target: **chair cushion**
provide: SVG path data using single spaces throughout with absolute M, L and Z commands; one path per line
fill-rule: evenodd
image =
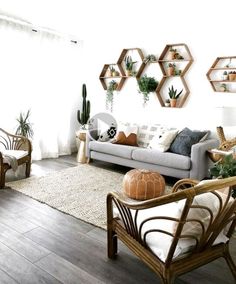
M 17 160 L 24 157 L 28 155 L 28 152 L 23 150 L 5 150 L 4 149 L 3 154 L 7 156 L 8 154 L 8 156 L 12 156 L 16 158 Z
M 144 223 L 141 230 L 141 235 L 144 239 L 145 232 L 149 232 L 146 236 L 146 242 L 154 254 L 164 262 L 166 260 L 173 238 L 172 236 L 159 232 L 150 232 L 150 230 L 162 230 L 174 235 L 176 231 L 178 223 L 176 221 L 163 219 L 153 219 Z M 185 202 L 185 200 L 181 200 L 179 201 L 170 203 L 139 211 L 137 215 L 137 225 L 139 229 L 143 221 L 156 216 L 168 217 L 179 219 L 182 213 Z M 187 219 L 189 219 L 182 231 L 182 235 L 193 235 L 199 239 L 202 233 L 202 228 L 191 219 L 197 219 L 202 221 L 205 228 L 207 228 L 210 220 L 208 211 L 201 208 L 197 209 L 192 207 L 189 212 Z M 194 198 L 193 205 L 200 205 L 208 207 L 212 212 L 214 218 L 219 211 L 219 202 L 215 195 L 210 192 L 198 195 Z M 196 243 L 194 239 L 190 238 L 180 239 L 176 247 L 173 258 L 175 259 L 183 254 L 184 254 L 192 250 Z M 214 243 L 214 245 L 221 243 L 225 243 L 229 240 L 222 231 L 218 236 Z M 130 210 L 134 219 L 136 210 Z M 217 192 L 222 198 L 224 201 L 224 196 L 222 196 L 222 192 L 218 191 Z
M 168 152 L 163 153 L 159 151 L 151 149 L 135 148 L 132 153 L 132 158 L 135 160 L 148 163 L 155 164 L 162 166 L 179 169 L 188 170 L 189 170 L 191 165 L 191 161 L 190 157 L 180 155 Z
M 107 142 L 90 141 L 89 144 L 89 146 L 90 150 L 112 155 L 120 157 L 125 158 L 131 159 L 132 155 L 132 151 L 138 147 L 124 145 L 114 144 Z

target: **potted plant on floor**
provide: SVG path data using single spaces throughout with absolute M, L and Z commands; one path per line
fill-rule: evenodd
M 90 117 L 90 101 L 88 100 L 86 100 L 87 95 L 86 84 L 83 84 L 82 87 L 82 95 L 83 99 L 82 106 L 82 111 L 78 110 L 77 113 L 77 117 L 79 124 L 80 122 L 81 128 L 81 129 L 85 130 L 87 127 L 87 123 Z
M 27 138 L 32 138 L 34 133 L 32 126 L 32 122 L 31 124 L 29 120 L 30 114 L 30 110 L 28 110 L 26 114 L 25 114 L 21 112 L 18 118 L 16 119 L 18 123 L 15 134 L 23 136 Z
M 156 79 L 152 77 L 147 77 L 149 76 L 145 75 L 138 80 L 139 93 L 143 93 L 144 107 L 149 99 L 149 93 L 154 92 L 156 89 L 158 85 L 158 81 L 156 81 Z
M 177 103 L 177 101 L 183 91 L 183 89 L 178 93 L 177 94 L 177 89 L 174 89 L 173 84 L 170 89 L 169 87 L 169 94 L 168 92 L 170 99 L 170 106 L 172 107 L 176 107 Z
M 214 166 L 209 169 L 210 174 L 212 178 L 225 178 L 229 177 L 236 176 L 236 160 L 231 153 L 230 155 L 226 155 L 220 160 L 213 165 Z M 232 191 L 232 195 L 235 199 L 236 197 L 236 188 L 234 188 L 234 190 Z

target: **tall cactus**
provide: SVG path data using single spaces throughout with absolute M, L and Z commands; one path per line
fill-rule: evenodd
M 88 100 L 86 101 L 87 94 L 86 85 L 87 84 L 83 84 L 82 89 L 82 95 L 83 99 L 82 106 L 82 110 L 81 114 L 79 109 L 77 112 L 77 117 L 78 121 L 82 126 L 82 128 L 84 128 L 90 117 L 90 101 Z

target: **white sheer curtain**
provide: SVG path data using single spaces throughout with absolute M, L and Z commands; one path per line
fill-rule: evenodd
M 31 115 L 30 119 L 33 124 L 34 133 L 33 144 L 33 159 L 39 159 L 51 157 L 57 157 L 64 154 L 70 154 L 72 149 L 75 145 L 75 132 L 78 127 L 76 116 L 76 111 L 79 107 L 83 80 L 82 75 L 82 45 L 71 43 L 69 38 L 67 39 L 42 31 L 34 32 L 28 27 L 4 20 L 0 20 L 0 94 L 1 98 L 0 121 L 0 127 L 12 132 L 15 132 L 16 122 L 16 117 L 18 117 L 20 112 L 26 112 L 31 108 Z

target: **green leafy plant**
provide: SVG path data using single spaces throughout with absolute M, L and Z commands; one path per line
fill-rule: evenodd
M 131 56 L 126 56 L 124 60 L 125 64 L 125 69 L 129 71 L 132 71 L 133 69 L 134 64 L 138 63 L 136 62 L 138 61 L 133 61 Z
M 17 135 L 21 135 L 28 138 L 32 138 L 34 133 L 33 130 L 32 125 L 29 120 L 30 114 L 31 114 L 29 109 L 26 114 L 25 114 L 21 112 L 19 116 L 16 120 L 17 120 L 18 124 L 15 134 Z
M 79 109 L 77 112 L 77 116 L 78 122 L 82 125 L 82 129 L 84 129 L 90 117 L 90 101 L 88 100 L 86 100 L 87 95 L 86 84 L 83 84 L 82 87 L 82 95 L 83 99 L 82 106 L 82 113 Z
M 211 177 L 216 178 L 225 178 L 229 177 L 236 176 L 236 158 L 235 160 L 232 154 L 231 154 L 223 157 L 223 159 L 215 163 L 209 170 Z M 235 199 L 236 197 L 236 189 L 234 189 L 232 193 L 232 195 Z
M 156 81 L 156 79 L 152 77 L 147 77 L 149 76 L 145 75 L 139 79 L 138 82 L 139 92 L 143 94 L 144 104 L 149 100 L 149 93 L 155 91 L 158 85 L 158 81 Z
M 178 99 L 182 93 L 183 92 L 183 88 L 179 93 L 177 93 L 177 89 L 174 89 L 173 84 L 170 89 L 169 87 L 169 94 L 168 92 L 170 99 Z
M 155 55 L 151 54 L 149 55 L 148 55 L 144 58 L 143 62 L 146 64 L 149 62 L 155 62 L 157 60 Z
M 116 81 L 114 80 L 113 80 L 109 82 L 107 87 L 106 100 L 106 109 L 109 109 L 109 103 L 110 105 L 110 110 L 112 113 L 113 109 L 113 105 L 114 95 L 114 91 L 117 89 L 118 85 Z
M 112 66 L 114 65 L 110 65 L 109 68 L 110 72 L 115 72 L 116 71 L 114 67 Z

